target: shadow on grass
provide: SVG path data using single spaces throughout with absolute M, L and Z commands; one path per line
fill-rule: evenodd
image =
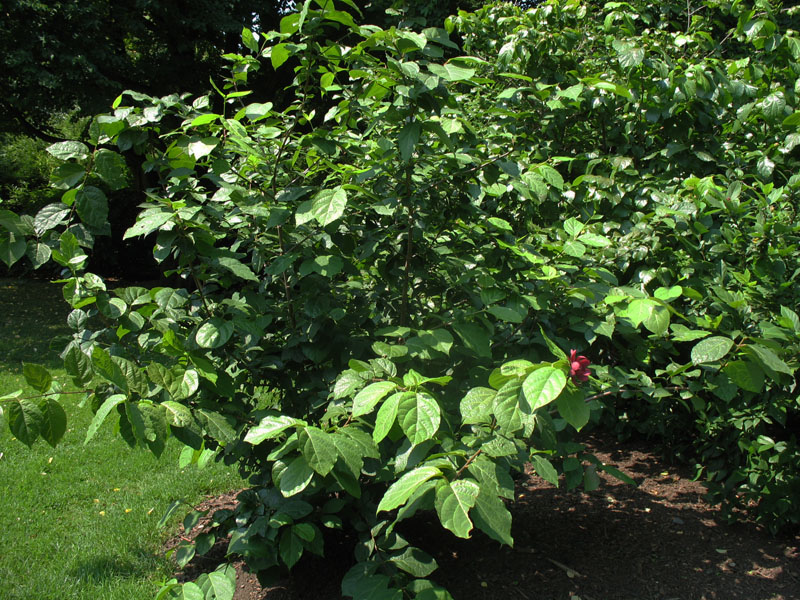
M 61 285 L 39 280 L 0 279 L 0 370 L 14 374 L 21 373 L 23 362 L 34 362 L 50 368 L 58 368 L 62 366 L 59 354 L 65 344 L 70 332 L 66 320 L 71 309 L 62 297 Z
M 141 547 L 128 548 L 125 553 L 128 557 L 112 556 L 96 556 L 80 562 L 69 575 L 80 581 L 99 583 L 114 579 L 126 579 L 130 578 L 145 579 L 149 577 L 163 565 L 163 560 L 153 552 Z

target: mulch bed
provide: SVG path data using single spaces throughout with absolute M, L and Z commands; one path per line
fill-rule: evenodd
M 718 510 L 702 502 L 703 487 L 682 468 L 668 466 L 642 444 L 594 440 L 588 445 L 602 461 L 615 465 L 638 482 L 638 487 L 626 485 L 601 473 L 604 482 L 598 490 L 587 493 L 556 488 L 530 474 L 517 482 L 517 501 L 512 505 L 514 549 L 503 547 L 477 531 L 471 540 L 459 540 L 432 521 L 416 520 L 403 531 L 410 541 L 434 556 L 441 567 L 430 578 L 447 588 L 457 600 L 800 600 L 800 535 L 788 534 L 775 538 L 751 522 L 728 525 L 717 523 Z M 236 600 L 323 600 L 340 598 L 340 580 L 353 561 L 351 547 L 334 542 L 326 545 L 327 558 L 304 557 L 289 576 L 278 585 L 264 590 L 255 576 L 238 565 Z M 222 543 L 216 556 L 196 558 L 183 576 L 191 579 L 221 560 L 225 547 Z M 213 510 L 234 504 L 235 493 L 207 500 L 200 508 Z

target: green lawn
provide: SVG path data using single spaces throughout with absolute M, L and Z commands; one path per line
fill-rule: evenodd
M 177 467 L 180 445 L 171 440 L 160 460 L 144 450 L 131 450 L 113 431 L 114 419 L 109 419 L 89 445 L 84 447 L 85 430 L 92 416 L 88 408 L 79 406 L 80 395 L 63 397 L 68 416 L 68 432 L 55 450 L 39 439 L 31 451 L 11 436 L 5 423 L 0 431 L 0 595 L 5 600 L 93 599 L 114 600 L 153 599 L 159 583 L 171 570 L 160 548 L 166 533 L 155 526 L 171 502 L 180 498 L 195 503 L 205 494 L 219 493 L 243 484 L 233 470 L 214 463 L 203 470 Z M 60 297 L 60 287 L 43 282 L 0 280 L 0 396 L 22 386 L 21 362 L 37 362 L 50 368 L 58 366 L 57 352 L 48 349 L 50 340 L 68 332 L 64 321 L 69 309 Z M 68 378 L 62 369 L 53 368 L 55 378 L 66 383 Z

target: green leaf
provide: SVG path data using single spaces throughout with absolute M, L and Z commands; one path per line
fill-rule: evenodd
M 146 210 L 140 214 L 135 224 L 127 230 L 123 236 L 123 240 L 133 237 L 147 235 L 157 230 L 163 225 L 175 217 L 173 212 L 157 209 L 159 210 Z
M 108 415 L 116 406 L 125 401 L 125 396 L 121 394 L 115 394 L 108 397 L 99 407 L 88 427 L 84 444 L 87 444 L 94 436 Z
M 669 322 L 669 313 L 667 309 L 656 301 L 649 299 L 634 299 L 623 314 L 625 316 L 631 320 L 634 326 L 642 324 L 653 333 L 657 335 L 663 335 L 668 330 Z
M 270 57 L 271 63 L 274 69 L 278 69 L 289 58 L 290 54 L 286 44 L 277 44 L 272 47 L 270 53 Z
M 168 435 L 166 419 L 166 410 L 159 404 L 155 404 L 149 401 L 140 401 L 136 405 L 140 414 L 144 428 L 144 439 L 147 446 L 156 457 L 160 457 L 165 448 L 166 440 Z
M 404 162 L 408 162 L 411 157 L 420 137 L 421 131 L 421 124 L 418 122 L 414 122 L 410 123 L 407 123 L 400 131 L 398 135 L 398 146 L 400 150 L 401 157 Z
M 197 371 L 193 369 L 181 370 L 179 367 L 172 372 L 173 377 L 168 389 L 168 391 L 174 400 L 180 400 L 188 398 L 195 394 L 199 387 L 199 376 Z
M 52 377 L 47 369 L 40 365 L 31 363 L 25 363 L 23 366 L 23 375 L 28 385 L 37 391 L 43 394 L 48 392 L 52 383 Z
M 397 388 L 397 383 L 389 381 L 383 381 L 370 384 L 359 392 L 354 398 L 352 411 L 353 417 L 359 417 L 370 413 L 379 401 L 392 391 Z
M 618 52 L 618 57 L 620 64 L 623 68 L 630 68 L 639 66 L 643 62 L 645 54 L 644 49 L 626 44 L 624 48 Z
M 493 401 L 497 392 L 490 388 L 478 387 L 469 390 L 460 403 L 460 409 L 463 424 L 467 425 L 472 424 L 488 423 L 491 419 Z
M 721 336 L 714 336 L 709 338 L 704 339 L 696 344 L 692 349 L 691 354 L 692 363 L 696 365 L 718 361 L 726 355 L 727 355 L 735 343 L 729 338 Z
M 40 434 L 43 439 L 54 448 L 66 432 L 67 424 L 67 416 L 62 406 L 55 400 L 51 398 L 45 398 L 40 402 L 39 407 L 42 417 L 42 421 L 40 427 Z
M 387 575 L 374 574 L 374 563 L 359 562 L 350 569 L 343 578 L 341 588 L 343 596 L 350 597 L 356 600 L 403 600 L 403 594 L 401 590 L 389 588 L 391 580 Z
M 773 371 L 784 373 L 788 375 L 792 375 L 794 371 L 780 358 L 770 349 L 758 343 L 747 345 L 746 349 L 752 354 L 759 359 L 762 364 Z
M 441 409 L 435 399 L 427 391 L 421 390 L 411 396 L 403 399 L 398 406 L 397 419 L 402 429 L 408 438 L 412 445 L 416 445 L 433 437 L 438 430 L 441 420 Z
M 200 587 L 196 584 L 192 582 L 183 583 L 170 597 L 170 600 L 205 600 L 205 595 Z M 191 556 L 187 558 L 183 556 L 180 558 L 184 565 L 194 556 L 193 547 L 192 548 Z M 176 551 L 176 560 L 178 560 L 178 554 Z
M 389 560 L 399 568 L 417 578 L 426 577 L 438 568 L 438 564 L 433 557 L 416 547 L 407 547 L 401 554 L 389 557 Z
M 765 377 L 763 370 L 755 362 L 744 360 L 736 360 L 729 363 L 722 369 L 735 384 L 742 389 L 757 393 L 763 392 Z
M 598 248 L 604 248 L 609 246 L 612 244 L 611 240 L 604 236 L 600 235 L 591 232 L 587 232 L 582 234 L 577 239 L 586 245 Z
M 466 479 L 461 479 L 450 482 L 446 482 L 436 489 L 435 505 L 440 521 L 444 527 L 452 532 L 457 536 L 463 538 L 468 538 L 473 525 L 469 517 L 469 512 L 476 503 L 481 490 L 479 485 L 474 481 Z
M 70 208 L 61 203 L 56 203 L 47 205 L 41 208 L 34 219 L 34 229 L 36 234 L 40 236 L 46 232 L 62 224 L 69 214 Z
M 546 481 L 557 487 L 558 485 L 558 473 L 550 461 L 544 457 L 538 454 L 533 454 L 531 457 L 531 462 L 534 469 L 539 476 Z
M 232 576 L 220 571 L 215 571 L 208 574 L 209 588 L 213 595 L 214 600 L 233 600 L 235 592 L 235 571 Z
M 525 315 L 521 314 L 513 309 L 501 306 L 490 306 L 487 310 L 490 314 L 503 321 L 513 323 L 522 323 L 524 319 Z
M 466 348 L 480 357 L 491 358 L 492 354 L 491 349 L 491 342 L 488 334 L 485 328 L 480 325 L 471 323 L 455 323 L 452 327 L 455 332 L 462 340 Z
M 9 232 L 0 232 L 0 258 L 9 268 L 26 254 L 27 247 L 27 243 L 24 238 Z
M 522 385 L 518 379 L 512 379 L 504 384 L 495 394 L 492 403 L 492 411 L 499 427 L 506 434 L 511 434 L 522 429 L 523 425 L 522 417 L 522 413 L 520 409 L 520 392 Z
M 109 353 L 99 346 L 95 346 L 92 351 L 91 362 L 96 373 L 108 381 L 116 385 L 122 390 L 126 392 L 128 391 L 127 381 L 119 366 L 113 361 Z
M 242 30 L 241 36 L 243 45 L 256 54 L 259 50 L 258 43 L 258 34 L 254 34 L 251 30 L 245 27 Z
M 536 167 L 536 171 L 551 185 L 559 190 L 562 190 L 564 186 L 564 182 L 563 178 L 559 172 L 548 164 L 543 164 Z
M 590 416 L 590 410 L 585 400 L 584 393 L 576 389 L 567 387 L 565 391 L 560 394 L 556 400 L 556 406 L 558 407 L 559 413 L 569 424 L 579 431 L 588 423 Z
M 398 392 L 389 397 L 386 401 L 382 403 L 377 414 L 373 436 L 375 443 L 378 443 L 386 437 L 391 429 L 397 417 L 399 403 L 413 396 L 414 392 L 405 391 L 407 392 Z
M 273 439 L 290 427 L 297 427 L 305 425 L 305 422 L 285 415 L 271 415 L 261 419 L 260 423 L 250 429 L 244 439 L 244 441 L 254 445 L 258 445 L 265 440 L 269 439 Z
M 9 428 L 14 436 L 26 446 L 31 447 L 33 443 L 39 435 L 44 418 L 38 405 L 31 400 L 23 399 L 11 401 L 7 403 Z
M 259 280 L 248 266 L 236 259 L 231 257 L 222 256 L 214 258 L 211 263 L 222 267 L 241 279 L 249 281 L 258 282 Z
M 428 69 L 435 75 L 447 81 L 451 82 L 467 80 L 475 76 L 476 70 L 471 68 L 460 67 L 452 63 L 448 63 L 443 65 L 432 63 L 428 65 Z
M 195 421 L 190 410 L 187 406 L 171 400 L 166 400 L 161 403 L 161 406 L 164 407 L 168 424 L 171 426 L 183 428 L 191 427 Z
M 290 497 L 303 491 L 309 484 L 313 478 L 314 474 L 314 470 L 309 466 L 306 460 L 303 456 L 297 456 L 288 465 L 281 475 L 279 485 L 281 493 L 284 497 Z
M 127 167 L 124 158 L 116 152 L 105 149 L 100 149 L 95 154 L 94 161 L 96 172 L 108 187 L 113 191 L 117 191 L 123 189 L 128 186 L 127 173 Z
M 231 321 L 226 321 L 219 317 L 213 317 L 202 324 L 195 335 L 195 340 L 200 347 L 212 349 L 222 347 L 231 337 L 235 328 Z
M 201 420 L 208 434 L 223 445 L 232 442 L 236 436 L 236 431 L 234 428 L 235 420 L 233 417 L 205 409 L 197 409 L 196 414 Z
M 321 226 L 325 227 L 340 218 L 344 213 L 347 203 L 347 193 L 341 186 L 336 188 L 323 190 L 318 193 L 314 198 L 311 209 L 311 213 Z
M 509 546 L 513 546 L 513 540 L 511 533 L 512 516 L 501 499 L 497 496 L 481 489 L 470 515 L 476 527 L 493 539 Z
M 530 410 L 534 411 L 543 406 L 548 404 L 557 398 L 566 385 L 567 378 L 563 371 L 550 366 L 546 366 L 535 370 L 524 380 L 522 387 L 524 395 L 530 405 Z
M 308 426 L 302 430 L 301 437 L 305 436 L 305 442 L 303 446 L 302 453 L 310 467 L 315 471 L 324 477 L 331 471 L 336 461 L 338 454 L 337 449 L 332 440 L 329 434 L 316 427 Z
M 89 148 L 84 144 L 77 141 L 64 141 L 55 143 L 48 147 L 46 151 L 51 155 L 59 160 L 66 161 L 73 159 L 80 161 L 87 159 L 89 156 Z
M 99 229 L 104 227 L 108 222 L 108 202 L 106 196 L 99 188 L 92 186 L 85 186 L 77 191 L 75 205 L 78 215 L 85 224 L 92 228 Z
M 282 530 L 279 545 L 279 550 L 281 559 L 290 570 L 301 557 L 304 551 L 304 547 L 302 539 L 296 535 L 293 528 L 286 528 Z
M 386 511 L 390 511 L 404 504 L 417 488 L 430 479 L 441 475 L 441 471 L 437 468 L 432 466 L 420 466 L 403 475 L 388 488 L 378 505 L 377 512 Z

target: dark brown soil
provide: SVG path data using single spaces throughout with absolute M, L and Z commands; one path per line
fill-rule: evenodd
M 666 466 L 641 444 L 593 442 L 590 446 L 601 460 L 616 466 L 640 483 L 635 488 L 607 476 L 599 490 L 588 493 L 555 488 L 532 475 L 518 482 L 516 503 L 512 504 L 514 549 L 503 547 L 477 532 L 471 540 L 460 540 L 432 522 L 418 522 L 406 533 L 413 543 L 433 555 L 441 567 L 430 577 L 447 588 L 457 600 L 800 600 L 800 536 L 790 535 L 774 538 L 750 522 L 727 526 L 714 520 L 719 512 L 702 502 L 703 486 L 689 479 L 688 471 Z M 326 600 L 340 597 L 340 581 L 353 559 L 349 547 L 326 547 L 327 560 L 314 557 L 301 559 L 290 577 L 270 589 L 263 589 L 255 576 L 238 568 L 236 600 Z M 234 494 L 207 501 L 202 508 L 215 509 L 233 502 Z M 215 565 L 203 558 L 196 568 L 210 570 Z M 194 578 L 202 570 L 187 574 Z

